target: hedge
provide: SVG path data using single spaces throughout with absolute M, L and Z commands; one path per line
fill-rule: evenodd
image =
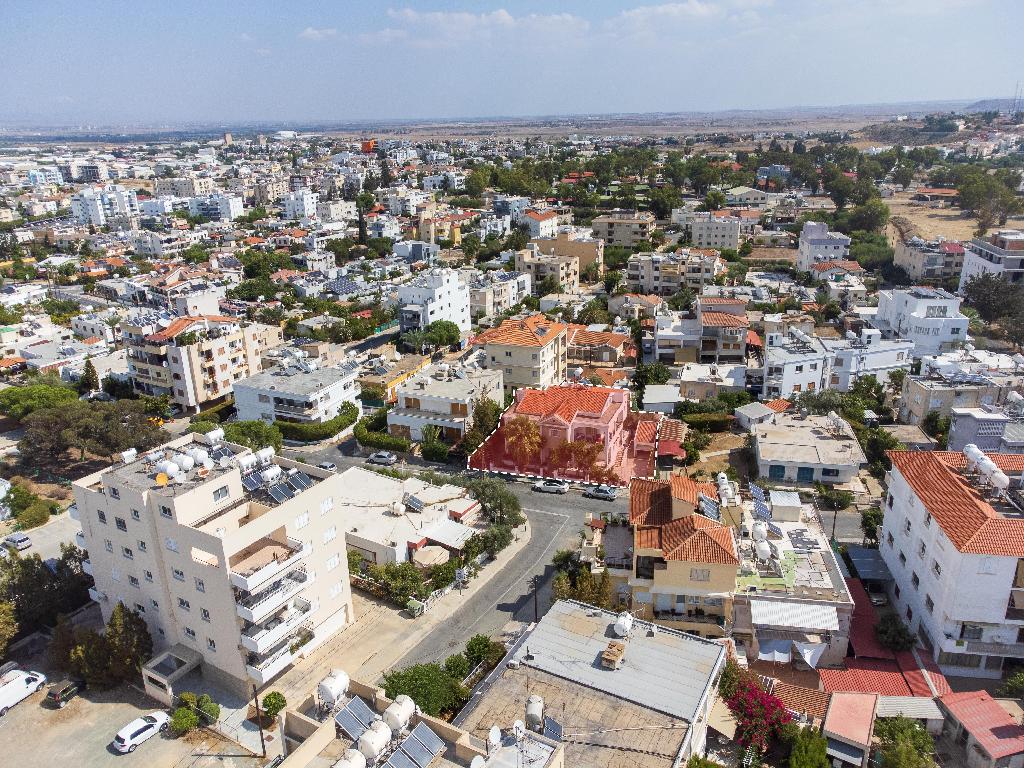
M 233 400 L 225 400 L 225 401 L 207 409 L 203 410 L 192 417 L 191 421 L 200 421 L 223 422 L 235 413 L 235 404 Z
M 357 421 L 359 414 L 358 408 L 354 404 L 347 402 L 342 405 L 337 416 L 329 421 L 321 423 L 302 423 L 275 421 L 275 423 L 285 439 L 301 442 L 315 442 L 331 438 L 346 429 Z
M 422 443 L 421 449 L 423 458 L 428 461 L 440 463 L 447 463 L 449 458 L 449 447 L 441 442 Z
M 411 447 L 410 440 L 393 436 L 382 430 L 386 428 L 386 409 L 381 409 L 355 423 L 354 434 L 357 441 L 361 446 L 398 452 L 408 452 Z
M 721 432 L 728 431 L 731 427 L 734 420 L 734 416 L 726 413 L 694 413 L 682 415 L 682 421 L 691 427 L 703 430 L 709 432 Z

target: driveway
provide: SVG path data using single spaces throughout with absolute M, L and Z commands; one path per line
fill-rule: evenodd
M 42 559 L 55 558 L 60 557 L 60 547 L 62 543 L 75 543 L 75 533 L 81 529 L 80 524 L 71 518 L 66 511 L 58 515 L 52 516 L 49 522 L 42 526 L 26 531 L 32 542 L 32 547 L 22 552 L 23 555 L 39 554 Z

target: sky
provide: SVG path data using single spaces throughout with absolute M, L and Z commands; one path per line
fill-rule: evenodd
M 1024 17 L 1023 0 L 693 0 L 647 4 L 606 0 L 431 2 L 381 3 L 356 0 L 135 0 L 2 0 L 0 122 L 47 125 L 183 124 L 188 122 L 327 121 L 699 111 L 1011 97 L 1018 79 L 1024 80 L 1020 38 Z

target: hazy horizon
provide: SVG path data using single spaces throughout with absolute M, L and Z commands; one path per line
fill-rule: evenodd
M 23 125 L 333 123 L 408 120 L 438 120 L 768 110 L 966 101 L 1011 97 L 1022 70 L 1017 52 L 1024 5 L 1006 0 L 864 0 L 855 4 L 833 0 L 690 0 L 656 3 L 567 0 L 555 11 L 536 0 L 411 3 L 368 9 L 347 0 L 323 2 L 205 4 L 184 0 L 173 5 L 131 6 L 105 0 L 85 4 L 59 0 L 42 4 L 11 0 L 4 10 L 8 28 L 6 80 L 0 92 L 0 120 Z M 974 40 L 985 55 L 972 55 Z

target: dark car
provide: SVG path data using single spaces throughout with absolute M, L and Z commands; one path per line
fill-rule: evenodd
M 86 684 L 84 680 L 77 680 L 65 679 L 50 687 L 46 697 L 47 701 L 58 708 L 63 708 L 73 698 L 86 688 Z

